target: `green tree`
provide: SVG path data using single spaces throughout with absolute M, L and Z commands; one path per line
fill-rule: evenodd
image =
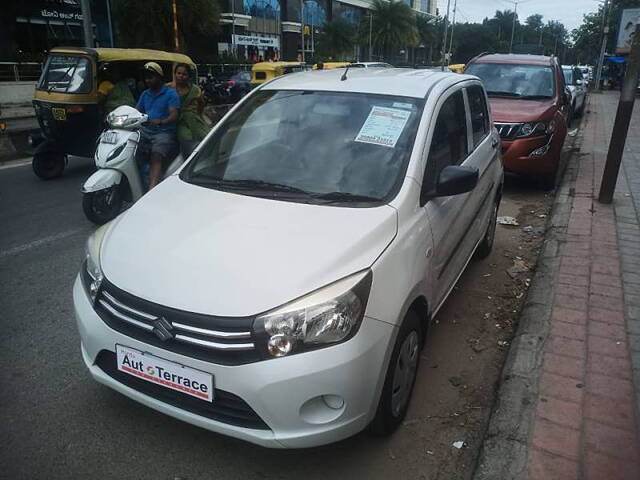
M 540 14 L 533 14 L 528 17 L 525 21 L 525 23 L 527 26 L 537 30 L 542 28 L 544 24 L 543 23 L 543 16 Z
M 374 0 L 372 7 L 373 21 L 372 36 L 373 44 L 381 50 L 386 58 L 393 61 L 397 49 L 405 47 L 416 46 L 420 40 L 416 23 L 416 17 L 412 9 L 404 2 L 393 0 Z
M 173 50 L 173 26 L 171 0 L 112 0 L 112 8 L 118 46 L 124 47 L 153 48 L 165 50 Z M 181 50 L 196 56 L 200 53 L 210 52 L 210 45 L 214 44 L 216 35 L 220 30 L 219 18 L 220 14 L 220 7 L 217 0 L 177 0 L 178 26 L 180 44 Z
M 426 63 L 432 63 L 433 61 L 434 55 L 441 51 L 442 33 L 443 27 L 442 20 L 417 14 L 416 17 L 416 24 L 419 40 L 419 47 L 424 48 L 424 54 L 420 60 Z
M 354 46 L 356 43 L 356 29 L 350 24 L 342 19 L 336 19 L 325 24 L 318 44 L 318 52 L 320 56 L 326 60 L 330 58 L 337 60 L 350 56 L 353 52 Z

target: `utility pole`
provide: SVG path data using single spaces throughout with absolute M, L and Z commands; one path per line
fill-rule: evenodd
M 514 2 L 513 2 L 515 7 L 514 8 L 513 19 L 511 37 L 509 51 L 509 53 L 512 53 L 514 39 L 515 27 L 516 26 L 517 10 L 518 2 L 516 1 Z
M 302 59 L 302 63 L 305 63 L 305 45 L 304 24 L 304 0 L 300 0 L 301 23 L 301 43 Z
M 179 50 L 178 24 L 177 23 L 177 13 L 176 0 L 172 0 L 172 5 L 173 25 L 173 29 L 174 51 L 178 52 Z
M 595 91 L 600 91 L 601 89 L 600 83 L 606 47 L 607 35 L 609 31 L 609 28 L 607 20 L 608 12 L 608 0 L 605 0 L 605 3 L 603 11 L 602 32 L 602 41 L 598 64 L 596 73 L 595 86 Z
M 372 13 L 373 12 L 369 11 L 369 62 L 372 62 Z
M 640 24 L 637 24 L 630 51 L 628 62 L 614 124 L 599 194 L 599 202 L 609 205 L 612 201 L 627 137 L 628 130 L 632 115 L 635 99 L 635 93 L 640 75 Z
M 91 13 L 89 0 L 81 0 L 81 10 L 83 18 L 83 25 L 84 41 L 85 47 L 92 48 L 94 47 L 94 43 L 92 23 Z
M 446 16 L 444 19 L 444 25 L 443 38 L 441 54 L 441 70 L 444 71 L 444 67 L 446 59 L 447 45 L 448 25 L 448 21 L 450 9 L 450 0 L 447 0 L 447 11 Z
M 235 35 L 235 0 L 230 0 L 231 7 L 232 21 L 232 30 L 231 41 L 232 53 L 235 57 L 236 56 Z
M 454 0 L 453 19 L 453 21 L 451 25 L 451 29 L 450 42 L 448 52 L 449 52 L 447 64 L 451 63 L 450 62 L 451 54 L 452 50 L 453 38 L 456 21 L 457 1 L 458 0 Z

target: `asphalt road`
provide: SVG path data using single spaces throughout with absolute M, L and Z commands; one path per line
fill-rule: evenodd
M 513 291 L 517 286 L 503 271 L 511 265 L 512 255 L 534 256 L 537 244 L 518 229 L 498 231 L 496 249 L 488 261 L 472 263 L 439 317 L 439 323 L 422 358 L 420 375 L 407 421 L 391 439 L 372 438 L 364 433 L 335 445 L 303 451 L 269 450 L 215 434 L 178 421 L 140 405 L 92 381 L 81 358 L 71 296 L 72 283 L 82 260 L 85 239 L 94 228 L 82 214 L 80 186 L 93 170 L 91 160 L 74 159 L 61 179 L 45 182 L 36 179 L 28 165 L 0 169 L 0 478 L 15 479 L 61 478 L 122 479 L 249 479 L 384 478 L 431 479 L 469 478 L 491 406 L 494 385 L 504 357 L 504 349 L 496 347 L 496 339 L 508 338 L 508 323 L 505 319 L 505 333 L 495 333 L 494 323 L 513 308 L 515 313 Z M 550 199 L 541 192 L 527 187 L 508 190 L 500 213 L 520 217 L 531 210 L 533 225 L 545 224 L 532 210 Z M 469 449 L 451 449 L 452 440 L 467 440 Z M 470 349 L 469 337 L 474 337 L 474 350 Z M 451 384 L 452 374 L 460 380 Z M 483 341 L 487 347 L 476 348 Z

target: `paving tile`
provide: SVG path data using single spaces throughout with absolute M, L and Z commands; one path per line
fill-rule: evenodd
M 546 352 L 544 356 L 543 370 L 560 376 L 569 377 L 581 381 L 585 378 L 585 363 L 583 359 L 570 357 L 549 352 Z
M 623 303 L 621 298 L 617 298 L 600 295 L 593 294 L 589 296 L 589 306 L 591 307 L 602 308 L 610 310 L 622 312 L 623 310 Z
M 588 451 L 592 450 L 618 458 L 634 462 L 638 462 L 638 444 L 635 432 L 622 429 L 602 424 L 587 418 L 584 423 L 584 428 L 585 436 L 584 445 Z M 544 430 L 542 433 L 548 435 Z
M 618 341 L 624 341 L 626 337 L 626 330 L 624 326 L 619 324 L 594 321 L 590 321 L 588 326 L 588 330 L 589 334 L 609 338 Z
M 582 418 L 582 407 L 581 403 L 576 403 L 552 397 L 539 398 L 536 411 L 538 416 L 557 424 L 570 427 L 579 430 L 581 426 Z
M 598 295 L 620 299 L 622 299 L 623 292 L 621 286 L 610 286 L 592 283 L 590 286 L 590 294 Z
M 551 336 L 559 336 L 567 338 L 572 339 L 583 341 L 586 339 L 586 326 L 567 322 L 557 321 L 553 321 L 551 327 Z
M 580 432 L 578 430 L 554 423 L 537 416 L 534 421 L 532 439 L 533 446 L 544 451 L 569 458 L 578 459 L 579 453 Z M 602 433 L 598 429 L 595 433 L 594 439 L 597 440 Z
M 581 402 L 584 391 L 584 383 L 576 379 L 547 372 L 543 372 L 541 376 L 540 385 L 540 397 L 553 397 L 575 402 Z
M 554 300 L 554 306 L 569 308 L 575 310 L 581 310 L 586 311 L 588 307 L 588 302 L 586 298 L 582 298 L 566 295 L 556 294 Z
M 623 379 L 631 380 L 631 363 L 629 357 L 614 357 L 600 354 L 596 355 L 591 354 L 588 358 L 587 367 L 588 371 Z
M 592 284 L 605 285 L 612 287 L 616 286 L 621 288 L 621 281 L 620 276 L 614 275 L 601 274 L 596 272 L 593 272 L 590 279 Z
M 557 336 L 553 335 L 548 338 L 546 348 L 545 346 L 545 351 L 561 355 L 582 359 L 586 358 L 586 345 L 584 341 L 572 338 L 568 338 L 564 336 Z
M 593 262 L 591 265 L 591 271 L 597 273 L 613 275 L 620 276 L 620 271 L 619 262 L 615 261 L 616 262 L 597 262 L 599 263 Z
M 614 323 L 618 324 L 623 325 L 625 324 L 624 317 L 623 313 L 619 311 L 615 311 L 602 308 L 591 307 L 588 313 L 589 319 L 609 323 Z
M 591 372 L 587 372 L 586 382 L 587 392 L 591 394 L 604 396 L 616 401 L 626 401 L 633 397 L 633 385 L 631 381 L 597 373 Z
M 552 321 L 561 321 L 585 325 L 586 323 L 587 315 L 586 311 L 580 310 L 576 310 L 555 305 L 552 310 Z
M 560 284 L 555 287 L 556 296 L 568 296 L 580 298 L 587 298 L 589 291 L 586 286 L 570 285 Z
M 587 346 L 588 344 L 589 355 L 600 354 L 620 358 L 628 358 L 627 347 L 626 342 L 598 336 L 588 335 Z
M 589 450 L 586 454 L 584 470 L 586 480 L 638 480 L 640 477 L 640 470 L 637 462 L 624 460 L 608 455 Z M 560 479 L 562 477 L 548 477 L 548 479 L 556 478 Z
M 631 399 L 618 400 L 613 405 L 610 397 L 593 394 L 587 394 L 585 398 L 585 417 L 606 425 L 613 426 L 625 430 L 634 431 L 635 426 L 634 407 Z
M 589 283 L 589 277 L 587 276 L 577 275 L 559 274 L 558 279 L 559 284 L 571 285 L 587 287 Z
M 556 479 L 569 480 L 577 480 L 579 477 L 579 468 L 577 460 L 572 460 L 548 453 L 538 449 L 532 448 L 529 454 L 529 470 L 527 480 L 552 480 Z

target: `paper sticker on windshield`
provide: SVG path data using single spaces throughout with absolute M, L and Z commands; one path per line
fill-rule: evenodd
M 369 115 L 355 139 L 355 141 L 394 148 L 406 125 L 411 114 L 410 112 L 393 108 L 374 106 Z
M 396 108 L 401 108 L 406 109 L 413 110 L 413 104 L 409 103 L 395 102 L 391 105 Z

